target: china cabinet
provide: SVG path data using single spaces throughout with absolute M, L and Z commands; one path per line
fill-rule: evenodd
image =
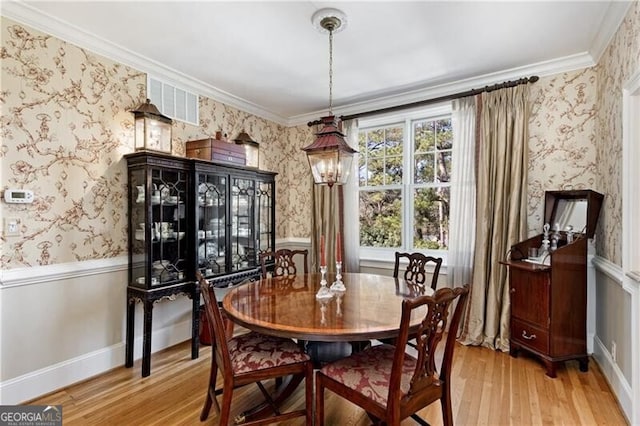
M 208 161 L 193 159 L 194 173 L 194 185 L 193 192 L 196 196 L 197 205 L 194 209 L 195 221 L 194 257 L 197 261 L 195 267 L 211 282 L 218 291 L 219 300 L 228 287 L 241 282 L 258 278 L 260 274 L 259 253 L 271 251 L 275 245 L 275 173 L 228 165 L 219 165 Z
M 556 377 L 556 368 L 559 363 L 574 359 L 579 360 L 581 371 L 587 371 L 588 363 L 586 326 L 587 318 L 587 258 L 588 238 L 593 238 L 603 196 L 591 190 L 574 190 L 570 191 L 548 191 L 545 195 L 545 221 L 553 231 L 546 238 L 547 231 L 511 246 L 509 259 L 502 262 L 509 268 L 509 286 L 511 305 L 510 328 L 511 333 L 510 354 L 515 357 L 521 349 L 532 353 L 544 362 L 548 377 Z M 545 246 L 544 239 L 552 239 L 550 249 L 539 255 L 539 249 Z
M 245 167 L 171 156 L 166 154 L 143 151 L 125 155 L 128 167 L 129 261 L 127 294 L 126 367 L 133 366 L 135 310 L 136 303 L 143 303 L 143 329 L 142 376 L 148 376 L 150 372 L 153 303 L 166 299 L 172 300 L 182 293 L 192 299 L 191 346 L 192 358 L 198 358 L 199 343 L 198 339 L 200 296 L 194 273 L 198 270 L 222 292 L 243 281 L 257 279 L 260 275 L 259 254 L 273 249 L 275 242 L 275 173 Z

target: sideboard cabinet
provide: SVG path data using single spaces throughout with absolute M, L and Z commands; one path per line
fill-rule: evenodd
M 261 252 L 271 251 L 275 245 L 275 173 L 257 170 L 253 168 L 142 151 L 125 156 L 128 167 L 129 264 L 127 294 L 126 367 L 132 367 L 136 302 L 143 304 L 143 331 L 142 376 L 150 375 L 150 362 L 153 304 L 164 299 L 173 300 L 179 294 L 187 295 L 192 301 L 192 358 L 198 358 L 199 343 L 198 339 L 200 296 L 195 276 L 198 270 L 221 290 L 244 281 L 258 278 L 260 274 L 259 257 Z
M 581 371 L 588 371 L 588 358 L 586 341 L 587 301 L 587 240 L 593 236 L 603 198 L 601 194 L 588 190 L 569 191 L 548 191 L 545 195 L 545 222 L 561 230 L 555 234 L 558 241 L 557 247 L 542 258 L 529 256 L 529 248 L 538 249 L 542 244 L 544 235 L 540 234 L 512 246 L 509 259 L 503 262 L 509 269 L 509 288 L 511 304 L 510 331 L 510 354 L 515 357 L 521 349 L 536 355 L 544 362 L 548 377 L 556 377 L 556 367 L 561 362 L 574 359 L 579 361 Z M 577 230 L 569 235 L 565 229 Z

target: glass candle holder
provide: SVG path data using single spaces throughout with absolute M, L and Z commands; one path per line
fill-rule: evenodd
M 342 262 L 337 260 L 336 265 L 336 279 L 332 284 L 330 288 L 331 291 L 336 292 L 342 292 L 346 291 L 346 287 L 342 281 L 342 277 L 341 272 Z
M 333 295 L 327 286 L 326 275 L 327 270 L 327 266 L 325 265 L 320 267 L 321 276 L 320 287 L 316 295 L 316 299 L 332 299 Z

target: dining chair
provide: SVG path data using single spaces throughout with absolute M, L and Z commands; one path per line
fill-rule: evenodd
M 280 249 L 275 251 L 265 252 L 260 254 L 260 260 L 263 278 L 267 278 L 267 259 L 271 257 L 274 261 L 274 268 L 272 272 L 272 276 L 296 275 L 297 269 L 294 259 L 294 255 L 301 255 L 303 258 L 303 270 L 306 275 L 308 272 L 308 250 L 298 250 Z
M 201 422 L 208 418 L 213 402 L 219 415 L 219 425 L 229 425 L 231 405 L 235 388 L 256 382 L 267 403 L 275 414 L 267 419 L 244 422 L 243 416 L 236 417 L 236 423 L 240 422 L 246 425 L 253 425 L 279 422 L 296 417 L 306 416 L 306 424 L 312 424 L 313 414 L 313 366 L 310 358 L 293 340 L 251 332 L 233 338 L 226 334 L 220 309 L 213 289 L 205 278 L 198 271 L 196 274 L 204 300 L 212 341 L 211 369 L 205 402 L 200 417 Z M 305 409 L 281 413 L 278 406 L 283 402 L 279 396 L 272 398 L 261 381 L 269 379 L 280 378 L 291 375 L 305 375 Z M 216 389 L 217 373 L 219 369 L 223 379 L 222 389 Z M 222 393 L 222 408 L 218 403 L 217 396 Z
M 393 275 L 394 278 L 398 278 L 399 274 L 400 260 L 403 258 L 407 258 L 409 263 L 404 273 L 404 279 L 418 285 L 423 286 L 427 280 L 427 272 L 426 268 L 428 264 L 432 263 L 434 267 L 430 284 L 432 289 L 436 290 L 439 273 L 443 260 L 443 259 L 425 255 L 419 252 L 411 253 L 395 252 L 395 265 Z
M 263 278 L 267 278 L 267 258 L 273 258 L 275 262 L 272 276 L 276 277 L 281 276 L 293 276 L 297 274 L 298 270 L 293 259 L 294 255 L 301 255 L 303 258 L 303 271 L 306 276 L 309 272 L 308 263 L 308 249 L 298 250 L 280 249 L 273 252 L 267 252 L 261 253 L 260 258 Z M 352 344 L 345 342 L 335 342 L 305 341 L 299 340 L 298 344 L 305 349 L 306 352 L 310 354 L 314 362 L 314 366 L 318 367 L 326 363 L 349 355 L 352 351 Z M 277 284 L 282 284 L 279 280 Z
M 468 292 L 468 285 L 454 289 L 444 288 L 437 290 L 433 296 L 420 296 L 402 301 L 402 314 L 399 333 L 396 346 L 385 344 L 374 346 L 325 366 L 316 373 L 315 395 L 316 407 L 315 426 L 324 425 L 324 390 L 328 389 L 364 409 L 375 424 L 383 422 L 389 425 L 399 425 L 400 421 L 410 416 L 422 425 L 428 424 L 416 414 L 419 410 L 440 399 L 444 426 L 453 425 L 450 375 L 457 331 Z M 404 352 L 409 335 L 411 316 L 414 311 L 427 306 L 427 311 L 417 330 L 417 357 Z M 436 349 L 444 334 L 451 304 L 459 298 L 449 325 L 442 362 L 438 372 L 436 368 Z

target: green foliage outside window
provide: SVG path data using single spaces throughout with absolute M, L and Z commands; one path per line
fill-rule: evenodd
M 448 249 L 449 211 L 452 135 L 451 120 L 449 118 L 436 120 L 418 120 L 413 122 L 411 127 L 414 144 L 414 153 L 405 152 L 404 123 L 377 128 L 360 130 L 359 139 L 360 162 L 359 167 L 360 199 L 359 209 L 360 223 L 360 246 L 397 248 L 402 247 L 403 215 L 407 215 L 408 207 L 403 205 L 402 188 L 407 192 L 407 196 L 413 197 L 413 212 L 409 212 L 406 220 L 412 220 L 413 236 L 403 245 L 413 245 L 409 249 Z M 403 155 L 412 155 L 411 162 L 413 170 L 409 185 L 403 186 Z

